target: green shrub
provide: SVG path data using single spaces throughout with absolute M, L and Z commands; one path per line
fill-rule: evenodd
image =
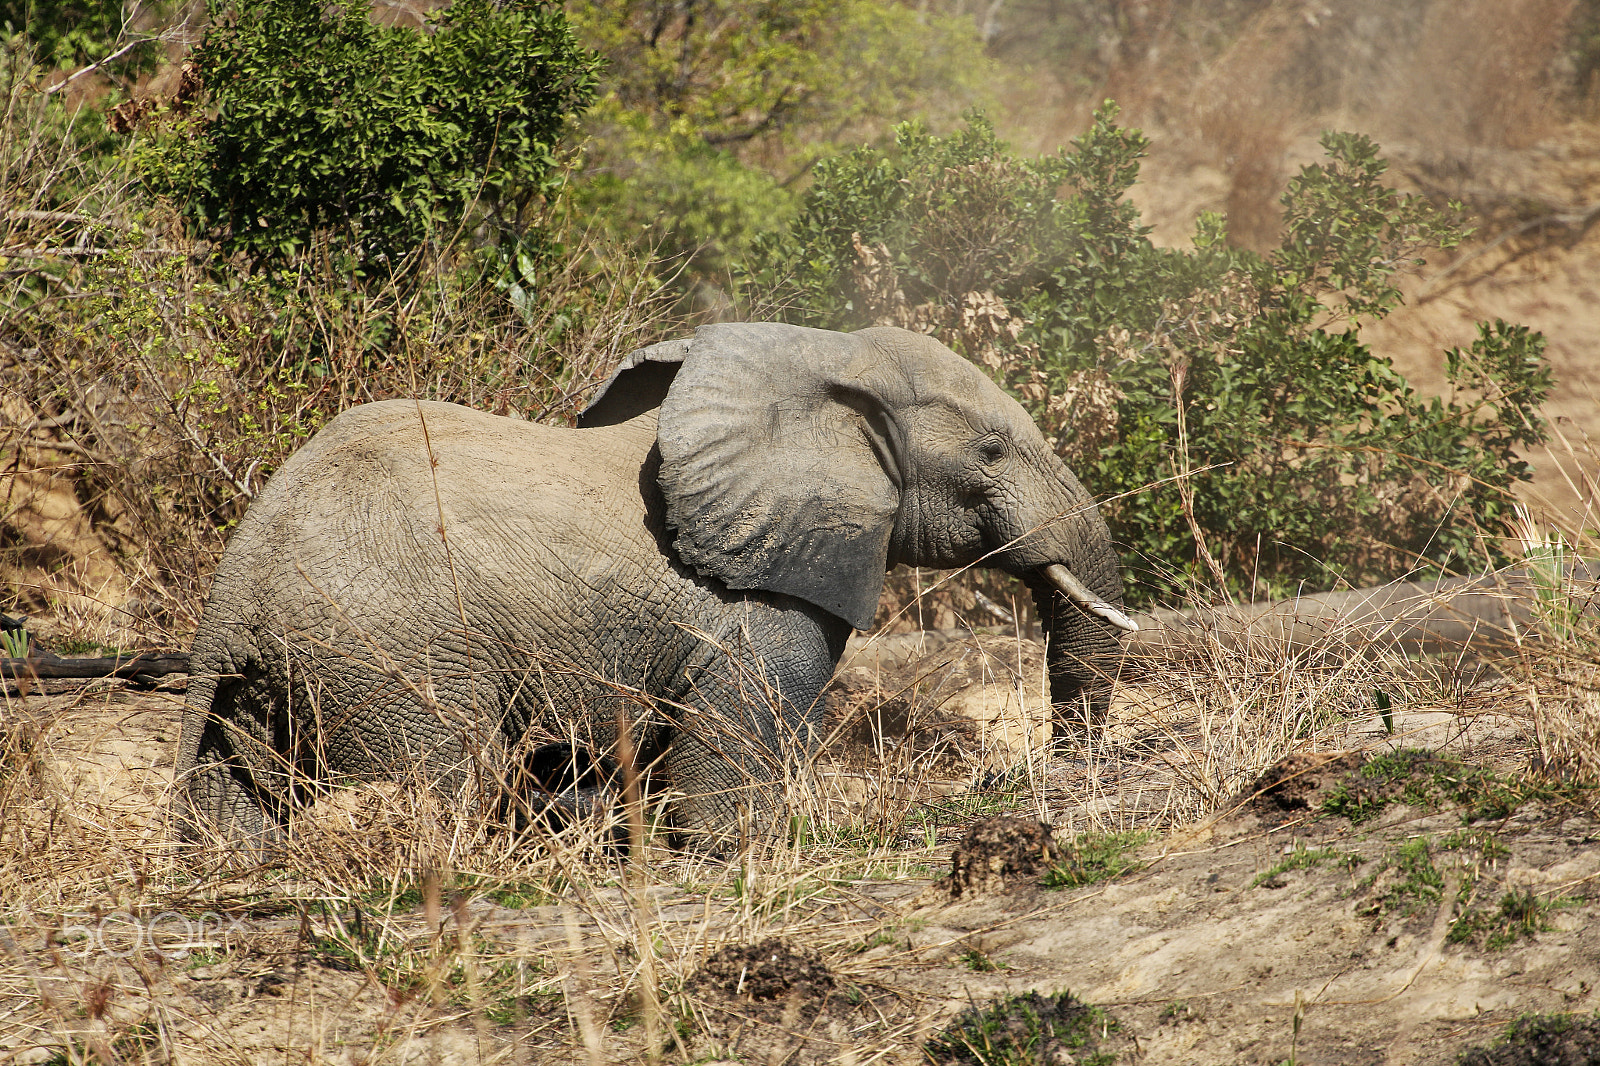
M 0 38 L 15 33 L 25 35 L 34 43 L 38 62 L 46 68 L 72 68 L 102 62 L 112 73 L 135 78 L 155 70 L 161 47 L 154 37 L 130 40 L 131 21 L 136 17 L 163 19 L 175 6 L 170 0 L 157 0 L 130 8 L 120 0 L 0 0 Z
M 728 285 L 730 268 L 757 233 L 783 225 L 795 212 L 798 185 L 814 161 L 834 153 L 840 144 L 880 137 L 890 121 L 914 115 L 953 116 L 987 89 L 994 71 L 970 19 L 917 10 L 889 0 L 624 0 L 577 0 L 567 5 L 580 39 L 606 57 L 600 100 L 584 120 L 589 137 L 578 194 L 594 220 L 614 234 L 646 240 L 681 267 L 678 283 Z
M 569 118 L 592 97 L 596 60 L 574 41 L 559 6 L 539 0 L 458 0 L 429 20 L 429 31 L 374 25 L 367 4 L 352 0 L 243 0 L 238 5 L 213 4 L 211 27 L 191 58 L 205 87 L 207 105 L 201 117 L 160 125 L 142 161 L 152 184 L 175 199 L 194 223 L 220 234 L 227 249 L 246 252 L 255 260 L 282 260 L 310 246 L 319 230 L 336 232 L 352 265 L 387 276 L 425 239 L 485 216 L 500 230 L 521 233 L 527 212 L 562 176 L 555 145 Z
M 702 135 L 677 128 L 659 131 L 646 115 L 619 108 L 614 98 L 599 102 L 585 123 L 593 138 L 585 162 L 585 174 L 572 190 L 582 211 L 606 229 L 652 247 L 659 258 L 682 268 L 686 277 L 725 283 L 733 261 L 744 256 L 754 235 L 793 216 L 799 197 L 762 169 L 742 164 L 735 152 L 707 144 Z
M 1388 360 L 1361 343 L 1358 329 L 1399 304 L 1396 274 L 1429 246 L 1450 246 L 1462 236 L 1447 214 L 1381 184 L 1385 165 L 1372 141 L 1355 134 L 1326 133 L 1327 163 L 1303 168 L 1284 194 L 1285 224 L 1282 245 L 1265 256 L 1228 246 L 1222 218 L 1202 215 L 1190 250 L 1156 248 L 1127 194 L 1147 145 L 1139 132 L 1118 127 L 1109 104 L 1070 149 L 1034 160 L 1016 157 L 978 113 L 946 138 L 903 124 L 892 150 L 864 148 L 821 164 L 794 222 L 757 240 L 743 279 L 749 311 L 831 329 L 890 323 L 933 334 L 984 366 L 1026 405 L 1055 447 L 1097 493 L 1129 564 L 1129 598 L 1137 603 L 1179 593 L 1198 575 L 1230 591 L 1276 593 L 1385 579 L 1415 567 L 1462 568 L 1487 561 L 1484 533 L 1503 533 L 1514 484 L 1530 475 L 1518 451 L 1545 439 L 1539 406 L 1551 384 L 1540 335 L 1501 322 L 1483 326 L 1473 346 L 1444 356 L 1453 398 L 1422 400 Z
M 982 1007 L 975 1005 L 962 1012 L 923 1046 L 926 1060 L 940 1066 L 1045 1066 L 1066 1060 L 1086 1066 L 1109 1066 L 1119 1058 L 1120 1025 L 1099 1008 L 1079 1001 L 1070 991 L 1047 996 L 1033 990 L 1018 995 L 1001 997 Z

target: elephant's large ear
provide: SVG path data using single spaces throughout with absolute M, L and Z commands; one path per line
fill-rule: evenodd
M 662 460 L 660 480 L 679 556 L 689 565 L 735 589 L 765 589 L 800 597 L 865 630 L 871 627 L 880 596 L 899 504 L 904 440 L 897 413 L 910 395 L 900 366 L 864 337 L 778 324 L 715 324 L 700 328 L 662 406 L 658 438 Z
M 578 429 L 618 424 L 660 406 L 692 342 L 688 339 L 678 339 L 652 345 L 629 354 L 576 419 Z

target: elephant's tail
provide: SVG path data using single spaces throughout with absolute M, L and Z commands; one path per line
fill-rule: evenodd
M 205 648 L 198 637 L 191 653 L 191 678 L 183 713 L 174 769 L 174 794 L 170 814 L 175 837 L 183 842 L 229 841 L 236 845 L 261 842 L 275 818 L 267 813 L 277 807 L 263 792 L 263 783 L 258 773 L 263 758 L 249 745 L 267 743 L 267 737 L 255 737 L 257 723 L 249 714 L 241 721 L 240 686 L 249 680 L 226 649 Z
M 191 658 L 191 672 L 181 719 L 181 728 L 174 768 L 175 784 L 181 788 L 185 778 L 197 767 L 205 724 L 210 719 L 218 685 L 217 672 Z
M 190 674 L 180 726 L 180 733 L 174 765 L 173 796 L 170 811 L 172 827 L 177 838 L 185 842 L 196 842 L 204 837 L 210 820 L 203 809 L 206 771 L 201 764 L 201 752 L 208 724 L 214 720 L 213 707 L 218 689 L 220 672 L 214 656 L 208 656 L 199 648 L 198 644 L 191 652 Z

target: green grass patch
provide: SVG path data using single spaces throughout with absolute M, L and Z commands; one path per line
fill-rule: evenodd
M 1049 996 L 1030 991 L 1021 995 L 1003 997 L 984 1007 L 971 1007 L 924 1045 L 925 1056 L 935 1066 L 1042 1066 L 1069 1061 L 1081 1066 L 1112 1066 L 1118 1054 L 1101 1048 L 1111 1035 L 1119 1031 L 1119 1025 L 1100 1008 L 1080 1002 L 1070 992 Z
M 1438 902 L 1443 896 L 1444 879 L 1432 860 L 1432 852 L 1428 838 L 1420 837 L 1402 845 L 1393 852 L 1390 862 L 1400 876 L 1399 882 L 1383 895 L 1383 901 L 1387 907 L 1411 906 L 1424 902 Z
M 1132 852 L 1153 838 L 1152 831 L 1138 830 L 1108 833 L 1087 832 L 1077 836 L 1063 848 L 1066 857 L 1046 872 L 1041 881 L 1043 887 L 1051 889 L 1071 888 L 1111 880 L 1143 868 L 1144 864 L 1132 856 Z
M 907 940 L 909 934 L 917 932 L 926 926 L 925 919 L 909 919 L 882 926 L 864 939 L 856 953 L 864 953 L 880 946 L 897 944 Z
M 994 959 L 988 954 L 978 949 L 974 948 L 964 953 L 959 959 L 960 963 L 973 972 L 995 972 L 1002 971 L 1008 968 L 1005 964 Z
M 1502 895 L 1496 908 L 1480 909 L 1471 906 L 1470 895 L 1463 901 L 1464 911 L 1454 922 L 1447 938 L 1450 943 L 1481 942 L 1488 951 L 1501 950 L 1525 938 L 1533 938 L 1536 934 L 1554 928 L 1549 918 L 1555 911 L 1576 905 L 1577 901 L 1567 897 L 1540 897 L 1530 888 L 1524 891 L 1511 890 Z
M 1482 829 L 1463 828 L 1451 832 L 1441 839 L 1438 845 L 1441 850 L 1477 850 L 1484 862 L 1492 864 L 1510 855 L 1510 849 L 1490 830 Z
M 1587 798 L 1589 791 L 1573 783 L 1547 781 L 1531 777 L 1503 777 L 1486 768 L 1426 750 L 1404 749 L 1372 757 L 1354 773 L 1329 790 L 1320 807 L 1323 813 L 1345 817 L 1355 824 L 1367 822 L 1395 803 L 1429 811 L 1460 809 L 1465 823 L 1506 818 L 1528 802 L 1571 804 Z
M 920 804 L 907 817 L 905 825 L 911 828 L 943 828 L 951 826 L 964 826 L 980 818 L 1002 814 L 1009 814 L 1024 809 L 1031 801 L 1031 795 L 1025 787 L 1014 783 L 1007 783 L 998 788 L 978 789 L 943 797 Z
M 438 881 L 438 895 L 441 907 L 450 907 L 458 897 L 482 898 L 509 909 L 524 909 L 552 904 L 558 900 L 565 882 L 558 878 L 549 883 L 514 881 L 478 874 L 458 873 Z M 411 912 L 425 905 L 428 889 L 426 879 L 378 883 L 350 897 L 350 906 L 369 915 L 395 915 Z M 323 908 L 337 905 L 330 900 Z
M 209 948 L 190 951 L 184 959 L 184 968 L 190 971 L 226 961 L 229 956 L 225 952 Z
M 1438 903 L 1443 898 L 1444 878 L 1433 861 L 1431 844 L 1427 837 L 1418 837 L 1390 851 L 1370 874 L 1356 886 L 1358 892 L 1373 891 L 1373 898 L 1357 913 L 1371 916 L 1395 912 L 1410 914 L 1427 905 Z
M 1390 912 L 1410 913 L 1444 901 L 1445 878 L 1435 861 L 1440 852 L 1477 852 L 1480 859 L 1462 855 L 1452 859 L 1461 878 L 1455 901 L 1456 915 L 1447 938 L 1451 944 L 1477 943 L 1493 952 L 1552 928 L 1549 917 L 1554 911 L 1576 905 L 1579 901 L 1565 897 L 1540 897 L 1532 890 L 1505 892 L 1495 905 L 1476 905 L 1481 868 L 1509 855 L 1509 849 L 1489 830 L 1469 827 L 1453 831 L 1436 840 L 1420 836 L 1390 851 L 1357 887 L 1357 892 L 1371 892 L 1370 900 L 1358 913 L 1372 915 Z
M 1251 884 L 1252 888 L 1258 887 L 1285 873 L 1297 870 L 1314 868 L 1326 862 L 1339 863 L 1352 870 L 1365 861 L 1360 855 L 1333 849 L 1308 849 L 1302 844 L 1296 844 L 1293 851 L 1281 861 L 1255 878 Z
M 483 897 L 503 908 L 521 910 L 554 904 L 560 897 L 551 890 L 555 886 L 525 882 L 509 882 L 480 878 L 477 881 L 487 882 L 491 887 L 477 889 Z
M 1557 1063 L 1587 1066 L 1600 1061 L 1600 1012 L 1590 1015 L 1557 1013 L 1524 1015 L 1514 1020 L 1493 1043 L 1467 1050 L 1457 1060 L 1459 1066 L 1540 1066 Z

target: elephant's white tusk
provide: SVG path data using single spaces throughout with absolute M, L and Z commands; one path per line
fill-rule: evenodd
M 1120 610 L 1098 598 L 1063 565 L 1058 563 L 1044 567 L 1043 572 L 1073 603 L 1082 609 L 1103 619 L 1119 629 L 1130 633 L 1138 631 L 1138 625 Z

